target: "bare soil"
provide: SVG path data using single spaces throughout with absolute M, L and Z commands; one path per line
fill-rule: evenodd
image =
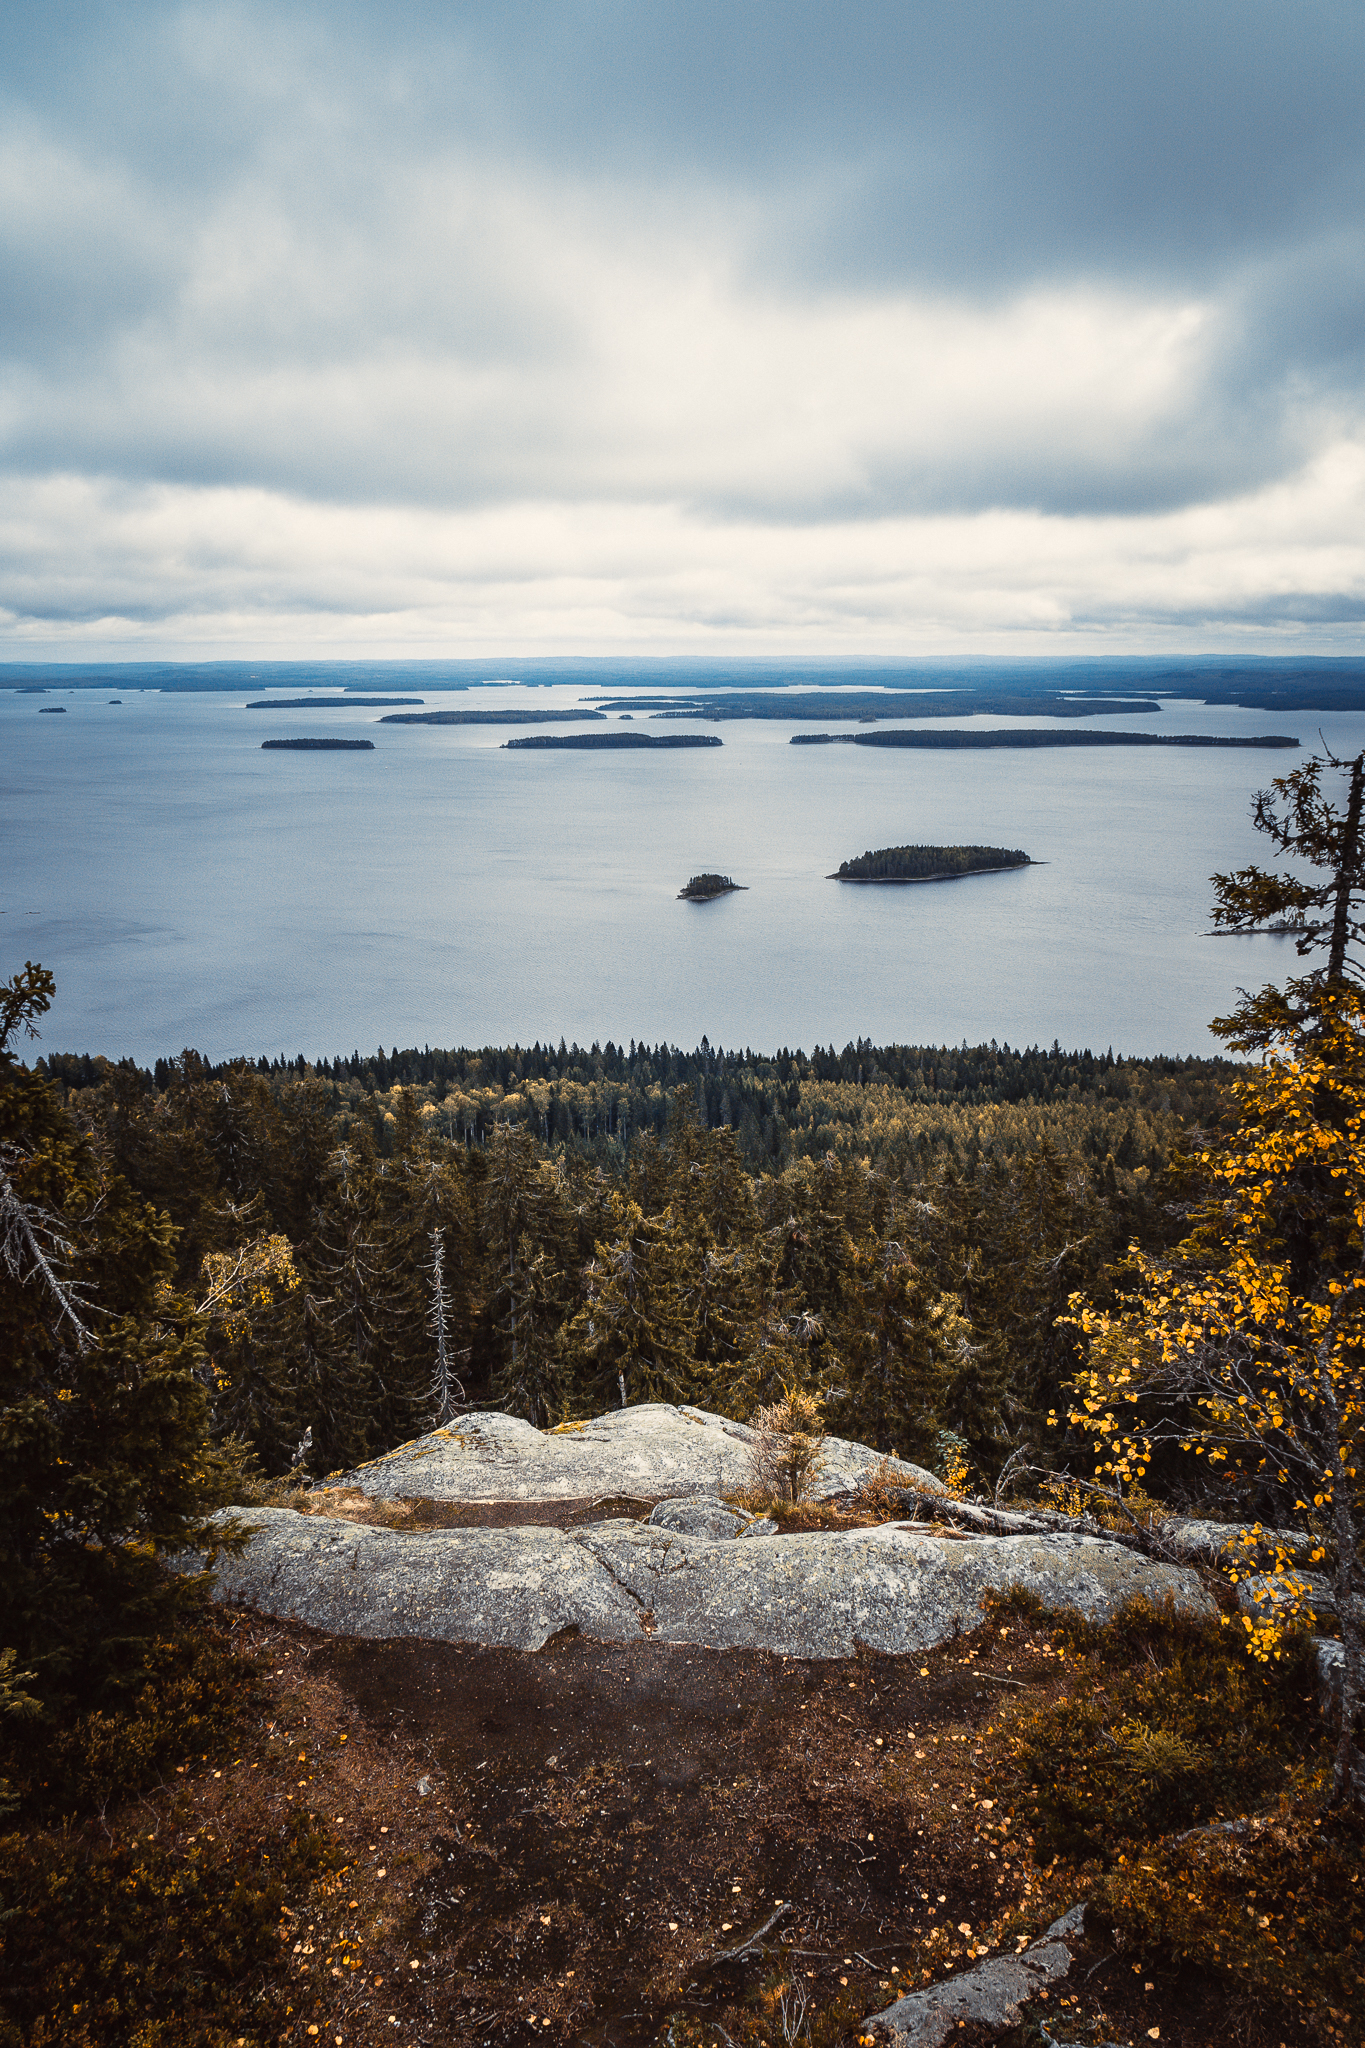
M 1003 1758 L 1009 1720 L 1073 1682 L 1043 1631 L 990 1625 L 919 1660 L 872 1657 L 819 1665 L 757 1653 L 559 1639 L 537 1656 L 413 1641 L 359 1642 L 242 1614 L 233 1631 L 270 1673 L 271 1709 L 241 1755 L 178 1780 L 164 1825 L 231 1836 L 235 1814 L 302 1804 L 328 1824 L 340 1866 L 288 1920 L 293 2007 L 284 2041 L 306 2044 L 503 2044 L 539 2038 L 620 2048 L 670 2040 L 675 2048 L 783 2042 L 781 1998 L 806 1995 L 813 2048 L 856 2043 L 860 2021 L 906 1990 L 1036 1935 L 1067 1904 L 1038 1869 Z M 1116 1953 L 1097 1929 L 1071 1981 L 1037 2002 L 1016 2042 L 1110 2041 L 1268 2048 L 1306 2038 L 1279 2015 L 1240 2009 L 1223 1982 L 1152 1968 L 1141 1955 Z

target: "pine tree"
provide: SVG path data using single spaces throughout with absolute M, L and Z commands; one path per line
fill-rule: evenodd
M 1294 932 L 1299 957 L 1326 951 L 1326 961 L 1279 989 L 1267 984 L 1256 997 L 1242 991 L 1243 1001 L 1231 1015 L 1214 1020 L 1211 1028 L 1238 1050 L 1252 1051 L 1316 1029 L 1332 1004 L 1359 975 L 1361 963 L 1351 952 L 1365 936 L 1359 905 L 1365 893 L 1365 842 L 1362 838 L 1362 812 L 1365 807 L 1365 752 L 1346 762 L 1326 752 L 1257 794 L 1253 806 L 1253 822 L 1281 852 L 1322 872 L 1323 879 L 1314 881 L 1293 872 L 1272 874 L 1256 866 L 1212 877 L 1216 893 L 1215 926 L 1232 934 L 1278 929 Z M 1324 773 L 1333 769 L 1346 775 L 1345 808 L 1339 808 L 1324 790 Z
M 852 1291 L 844 1342 L 845 1392 L 842 1404 L 866 1441 L 919 1462 L 932 1462 L 950 1387 L 970 1372 L 974 1353 L 971 1329 L 956 1295 L 936 1293 L 897 1241 L 879 1242 L 872 1233 L 854 1250 L 851 1281 Z

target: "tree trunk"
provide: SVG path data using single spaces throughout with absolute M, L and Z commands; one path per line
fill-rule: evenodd
M 1358 872 L 1362 803 L 1365 798 L 1365 754 L 1361 754 L 1351 763 L 1351 777 L 1344 833 L 1337 869 L 1334 914 L 1328 965 L 1328 983 L 1335 986 L 1344 979 L 1351 899 Z

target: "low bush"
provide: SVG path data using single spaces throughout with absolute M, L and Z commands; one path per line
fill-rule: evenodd
M 1306 1638 L 1276 1664 L 1261 1665 L 1247 1653 L 1241 1633 L 1135 1603 L 1104 1628 L 1067 1616 L 1054 1623 L 1054 1639 L 1067 1653 L 1074 1681 L 1067 1697 L 1043 1707 L 1018 1724 L 1013 1739 L 1014 1758 L 1024 1781 L 1040 1859 L 1112 1864 L 1127 1845 L 1244 1812 L 1258 1800 L 1277 1794 L 1291 1773 L 1325 1757 L 1328 1739 L 1318 1715 L 1316 1679 Z
M 1235 1626 L 1199 1623 L 1137 1602 L 1104 1628 L 1070 1617 L 1044 1617 L 1038 1603 L 1017 1593 L 992 1605 L 1049 1627 L 1071 1681 L 1064 1696 L 1019 1718 L 1009 1740 L 1020 1796 L 1034 1832 L 1047 1895 L 1061 1905 L 1085 1897 L 1122 1945 L 1152 1960 L 1214 1971 L 1259 2008 L 1295 2010 L 1318 2038 L 1340 2039 L 1339 2026 L 1365 2007 L 1365 1817 L 1358 1807 L 1329 1809 L 1332 1738 L 1321 1720 L 1311 1649 L 1306 1638 L 1291 1639 L 1280 1662 L 1259 1663 Z
M 197 1616 L 176 1639 L 158 1637 L 149 1645 L 141 1668 L 123 1703 L 86 1713 L 64 1726 L 39 1717 L 16 1718 L 0 1726 L 0 1773 L 7 1778 L 23 1819 L 33 1823 L 85 1814 L 134 1797 L 184 1761 L 227 1748 L 257 1689 L 256 1667 L 233 1649 L 229 1625 L 210 1609 Z
M 234 1758 L 265 1703 L 257 1668 L 234 1649 L 231 1621 L 209 1611 L 175 1640 L 158 1639 L 149 1648 L 137 1691 L 123 1706 L 88 1713 L 64 1727 L 17 1714 L 0 1723 L 7 1749 L 1 1758 L 24 1828 L 0 1837 L 0 2048 L 227 2048 L 277 2039 L 287 2017 L 287 1906 L 340 1859 L 315 1821 L 299 1809 L 274 1821 L 250 1805 L 217 1822 L 196 1821 L 174 1787 L 188 1786 L 194 1771 Z
M 248 1841 L 237 1831 L 229 1843 L 209 1835 L 183 1843 L 107 1832 L 99 1823 L 5 1838 L 0 1847 L 0 2048 L 161 2048 L 219 2048 L 277 2038 L 285 2022 L 285 1899 L 325 1869 L 331 1852 L 312 1822 L 297 1809 L 288 1820 Z
M 1276 1813 L 1238 1829 L 1203 1830 L 1120 1857 L 1090 1895 L 1122 1940 L 1146 1952 L 1222 1972 L 1237 1990 L 1266 2005 L 1288 2006 L 1321 2036 L 1341 2039 L 1341 2024 L 1365 2011 L 1365 1818 L 1358 1809 L 1323 1811 L 1320 1794 L 1330 1775 L 1284 1799 Z

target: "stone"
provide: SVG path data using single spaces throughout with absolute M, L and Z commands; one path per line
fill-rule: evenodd
M 1280 1531 L 1264 1528 L 1252 1543 L 1253 1530 L 1245 1525 L 1173 1516 L 1157 1523 L 1152 1531 L 1159 1548 L 1180 1561 L 1218 1566 L 1244 1566 L 1251 1561 L 1273 1562 L 1277 1547 L 1297 1565 L 1307 1564 L 1316 1540 L 1302 1531 Z
M 1340 1720 L 1345 1678 L 1345 1646 L 1340 1640 L 1314 1636 L 1312 1641 L 1319 1684 L 1320 1706 L 1325 1719 Z
M 729 1507 L 715 1496 L 688 1496 L 660 1501 L 648 1517 L 649 1525 L 717 1541 L 735 1538 L 750 1529 L 758 1519 L 742 1510 Z
M 1318 1621 L 1336 1620 L 1336 1597 L 1332 1582 L 1322 1574 L 1307 1572 L 1294 1568 L 1288 1579 L 1272 1574 L 1252 1574 L 1241 1579 L 1236 1587 L 1237 1603 L 1245 1615 L 1264 1621 L 1276 1621 L 1289 1609 L 1295 1609 L 1300 1599 L 1307 1603 Z
M 478 1412 L 405 1445 L 349 1473 L 331 1476 L 378 1499 L 413 1497 L 474 1502 L 579 1500 L 596 1498 L 654 1500 L 738 1490 L 752 1482 L 749 1448 L 754 1434 L 744 1424 L 692 1407 L 646 1402 L 546 1432 L 499 1412 Z M 854 1491 L 884 1465 L 894 1483 L 941 1495 L 943 1483 L 916 1464 L 882 1456 L 867 1446 L 832 1437 L 825 1440 L 822 1469 L 811 1490 L 817 1499 Z
M 888 2032 L 897 2048 L 940 2048 L 964 2024 L 1002 2031 L 1019 2023 L 1021 2006 L 1068 1975 L 1074 1958 L 1068 1943 L 1080 1940 L 1085 1907 L 1082 1903 L 1054 1922 L 1040 1939 L 1017 1955 L 1002 1955 L 903 1997 L 863 2021 L 864 2027 L 879 2026 Z
M 622 1643 L 650 1636 L 661 1642 L 760 1649 L 809 1659 L 848 1658 L 863 1648 L 894 1654 L 922 1651 L 979 1625 L 986 1593 L 1022 1587 L 1051 1608 L 1069 1608 L 1104 1622 L 1137 1595 L 1209 1619 L 1215 1606 L 1192 1570 L 1150 1562 L 1122 1546 L 1089 1536 L 941 1537 L 906 1522 L 847 1532 L 821 1531 L 754 1541 L 719 1540 L 634 1521 L 605 1521 L 568 1530 L 538 1527 L 397 1530 L 261 1507 L 244 1518 L 253 1531 L 243 1552 L 217 1559 L 217 1595 L 343 1635 L 377 1638 L 416 1637 L 535 1651 L 565 1631 Z

